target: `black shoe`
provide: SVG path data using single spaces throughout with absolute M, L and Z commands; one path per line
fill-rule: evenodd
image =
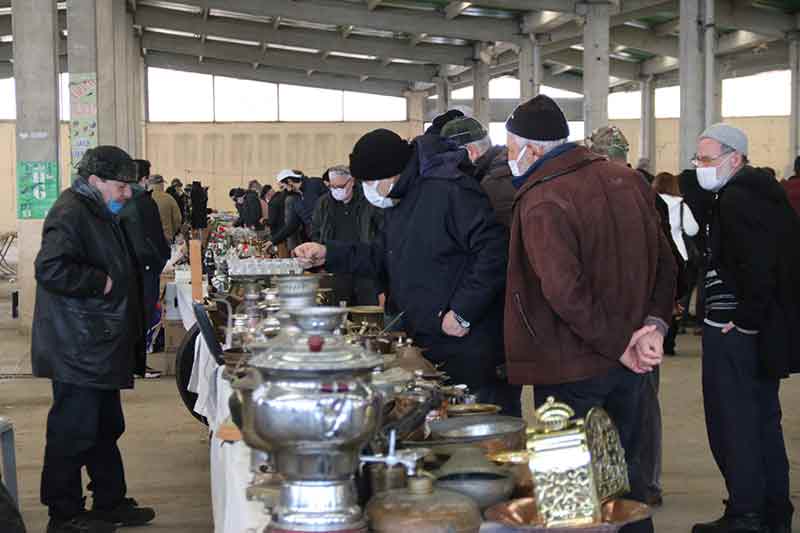
M 116 530 L 116 526 L 110 523 L 90 518 L 86 513 L 70 520 L 64 521 L 58 521 L 51 518 L 48 524 L 47 533 L 114 533 Z
M 144 525 L 152 521 L 155 517 L 155 513 L 154 509 L 146 507 L 139 507 L 137 501 L 131 498 L 127 498 L 113 509 L 94 509 L 88 513 L 93 519 L 101 520 L 113 524 L 118 527 L 127 527 Z
M 769 529 L 765 524 L 760 514 L 752 513 L 749 514 L 734 516 L 727 514 L 717 520 L 712 522 L 695 524 L 692 529 L 692 533 L 769 533 Z
M 769 524 L 769 529 L 768 527 L 770 533 L 792 533 L 792 521 L 791 517 L 787 520 L 775 522 L 770 521 Z

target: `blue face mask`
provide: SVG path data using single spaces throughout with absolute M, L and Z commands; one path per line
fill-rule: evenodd
M 111 200 L 107 205 L 109 210 L 114 214 L 118 214 L 124 205 L 124 203 L 115 200 Z

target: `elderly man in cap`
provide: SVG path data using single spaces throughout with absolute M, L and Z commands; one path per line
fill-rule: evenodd
M 388 287 L 390 304 L 403 313 L 408 332 L 425 350 L 426 358 L 441 364 L 454 383 L 466 383 L 481 401 L 500 404 L 507 414 L 520 416 L 520 393 L 518 387 L 509 386 L 496 370 L 502 363 L 502 309 L 507 247 L 504 229 L 496 220 L 488 199 L 473 177 L 462 170 L 467 154 L 438 135 L 422 135 L 409 144 L 392 131 L 380 129 L 366 134 L 356 143 L 350 156 L 350 168 L 353 176 L 363 181 L 364 194 L 369 202 L 384 210 L 384 231 L 373 243 L 308 243 L 297 248 L 294 255 L 313 266 L 325 264 L 331 272 L 347 272 L 384 281 Z
M 704 131 L 699 138 L 695 159 L 696 174 L 683 176 L 682 189 L 706 235 L 708 262 L 705 280 L 705 317 L 703 337 L 702 381 L 708 438 L 714 458 L 725 480 L 728 493 L 724 515 L 718 521 L 694 525 L 693 533 L 752 532 L 790 532 L 793 511 L 789 488 L 789 466 L 782 432 L 779 380 L 800 369 L 800 326 L 798 304 L 800 263 L 797 243 L 800 238 L 797 219 L 780 184 L 766 173 L 748 165 L 748 139 L 741 130 L 726 124 L 717 124 Z
M 503 146 L 493 146 L 488 131 L 475 119 L 471 117 L 453 119 L 442 128 L 441 135 L 466 149 L 470 160 L 475 166 L 475 177 L 487 194 L 494 209 L 498 220 L 506 227 L 510 227 L 512 207 L 516 193 L 511 181 L 512 176 L 508 164 L 507 148 Z
M 41 502 L 49 507 L 48 533 L 105 533 L 114 531 L 117 525 L 140 525 L 151 521 L 155 515 L 152 509 L 139 507 L 135 500 L 128 498 L 122 459 L 117 443 L 125 428 L 119 389 L 132 388 L 135 367 L 145 362 L 137 358 L 144 338 L 141 282 L 134 256 L 116 216 L 132 195 L 130 184 L 137 181 L 133 160 L 122 150 L 113 146 L 100 146 L 88 150 L 78 165 L 78 177 L 53 205 L 44 223 L 41 249 L 35 261 L 36 293 L 31 350 L 34 376 L 52 379 L 53 402 L 47 421 L 47 440 L 41 484 Z M 93 494 L 93 509 L 88 513 L 84 508 L 81 475 L 83 466 L 87 469 Z
M 288 192 L 299 196 L 292 201 L 287 202 L 284 215 L 285 223 L 279 231 L 271 236 L 271 241 L 267 243 L 267 247 L 281 244 L 300 230 L 305 240 L 310 238 L 312 231 L 312 219 L 318 200 L 328 192 L 328 188 L 320 178 L 310 178 L 295 170 L 285 169 L 278 174 L 277 181 L 283 185 Z
M 542 94 L 518 106 L 506 122 L 510 166 L 518 192 L 512 218 L 505 319 L 505 336 L 509 378 L 512 383 L 534 385 L 535 403 L 540 406 L 550 395 L 570 405 L 578 416 L 585 416 L 592 407 L 604 407 L 617 425 L 629 464 L 634 498 L 643 499 L 636 458 L 630 453 L 632 436 L 638 420 L 638 400 L 643 382 L 641 376 L 662 363 L 663 341 L 670 320 L 674 299 L 675 267 L 666 238 L 660 228 L 651 190 L 636 172 L 567 141 L 570 129 L 562 112 L 555 102 Z M 644 523 L 639 528 L 649 531 L 653 523 Z

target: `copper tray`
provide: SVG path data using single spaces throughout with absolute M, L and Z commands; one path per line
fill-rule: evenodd
M 626 525 L 652 517 L 652 511 L 646 504 L 630 500 L 617 499 L 604 503 L 602 510 L 602 523 L 571 527 L 554 527 L 546 528 L 538 516 L 534 498 L 523 498 L 498 504 L 486 510 L 485 517 L 487 521 L 498 523 L 512 530 L 530 532 L 557 533 L 565 533 L 577 531 L 584 533 L 614 533 Z

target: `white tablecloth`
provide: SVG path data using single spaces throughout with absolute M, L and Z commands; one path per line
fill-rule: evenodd
M 261 533 L 269 521 L 261 502 L 247 501 L 246 492 L 252 478 L 250 470 L 250 448 L 242 442 L 223 442 L 214 437 L 210 439 L 210 466 L 212 506 L 215 533 Z M 228 400 L 232 392 L 230 383 L 222 377 L 223 367 L 217 364 L 201 336 L 197 337 L 195 348 L 195 357 L 188 389 L 199 396 L 193 410 L 208 420 L 210 433 L 215 434 L 219 427 L 230 415 Z M 192 308 L 191 285 L 178 283 L 178 301 L 184 326 L 188 331 L 196 322 Z

